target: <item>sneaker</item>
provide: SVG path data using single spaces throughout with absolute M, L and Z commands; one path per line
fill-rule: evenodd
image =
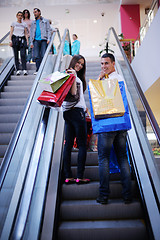
M 108 202 L 108 197 L 102 196 L 101 195 L 99 196 L 98 197 L 96 200 L 98 203 L 103 204 L 107 204 Z
M 23 75 L 28 75 L 28 74 L 27 70 L 23 70 Z
M 17 70 L 16 74 L 17 76 L 21 74 L 21 71 L 19 70 Z
M 37 72 L 34 72 L 34 75 L 37 75 Z

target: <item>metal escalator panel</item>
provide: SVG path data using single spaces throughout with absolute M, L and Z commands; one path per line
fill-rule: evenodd
M 9 61 L 10 61 L 11 57 L 13 57 L 13 51 L 11 47 L 9 45 L 9 31 L 0 41 L 0 73 L 1 75 L 6 66 Z
M 23 189 L 26 183 L 27 176 L 30 164 L 36 167 L 38 168 L 39 164 L 36 165 L 36 157 L 32 157 L 35 150 L 34 149 L 38 136 L 40 131 L 39 131 L 43 118 L 45 111 L 45 107 L 37 103 L 37 97 L 41 94 L 42 90 L 39 86 L 38 81 L 40 78 L 45 76 L 53 72 L 54 67 L 57 55 L 50 54 L 50 49 L 52 45 L 56 33 L 54 33 L 52 37 L 51 41 L 47 49 L 38 72 L 35 78 L 31 87 L 31 91 L 27 99 L 27 101 L 23 110 L 16 106 L 17 110 L 22 111 L 20 118 L 10 142 L 9 146 L 5 155 L 2 166 L 0 170 L 0 183 L 1 187 L 0 196 L 0 231 L 1 239 L 9 239 L 13 226 L 15 223 L 16 216 L 18 212 L 21 196 L 23 199 Z M 4 88 L 8 87 L 6 92 L 8 93 L 11 98 L 7 100 L 12 106 L 12 98 L 18 96 L 10 89 L 19 89 L 18 93 L 23 96 L 22 91 L 18 86 L 19 85 L 23 84 L 26 89 L 30 84 L 25 81 L 24 76 L 18 76 L 18 85 L 15 80 L 13 75 L 9 84 Z M 14 127 L 12 123 L 10 126 L 9 118 L 8 116 L 9 129 L 10 127 L 11 131 Z M 57 113 L 54 113 L 55 124 L 56 126 Z M 6 100 L 6 93 L 3 93 L 4 97 L 4 103 Z M 12 108 L 9 110 L 9 106 L 6 106 L 8 111 L 12 111 Z M 38 149 L 37 153 L 38 155 L 38 150 L 41 154 L 41 149 Z M 32 158 L 35 160 L 32 164 Z M 29 79 L 29 76 L 25 77 Z M 18 99 L 14 100 L 18 102 Z M 0 128 L 3 129 L 3 126 Z M 33 71 L 32 74 L 33 77 Z M 31 191 L 32 194 L 32 188 Z

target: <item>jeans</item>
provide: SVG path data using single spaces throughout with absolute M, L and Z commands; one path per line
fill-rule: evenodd
M 45 52 L 47 48 L 47 41 L 45 40 L 34 40 L 33 45 L 34 43 L 34 48 L 33 53 L 34 51 L 34 57 L 36 64 L 36 72 L 37 72 L 40 66 L 42 60 L 44 56 Z
M 28 37 L 29 44 L 28 47 L 27 56 L 26 61 L 29 62 L 31 61 L 32 57 L 32 48 L 29 46 L 31 46 L 30 37 Z
M 83 178 L 83 176 L 85 168 L 86 157 L 87 151 L 86 145 L 87 141 L 87 128 L 84 110 L 81 108 L 74 108 L 72 109 L 64 112 L 63 116 L 65 121 L 65 142 L 63 155 L 64 169 L 65 176 L 66 178 L 70 178 L 72 177 L 71 166 L 71 153 L 74 142 L 74 138 L 77 137 L 77 142 L 79 150 L 78 154 L 77 171 L 77 178 Z
M 109 193 L 110 193 L 109 186 L 109 175 L 110 177 L 109 168 L 109 162 L 112 145 L 114 145 L 114 149 L 116 154 L 118 163 L 120 168 L 122 185 L 123 188 L 122 193 L 123 197 L 126 198 L 131 197 L 131 178 L 130 167 L 128 161 L 127 153 L 126 148 L 126 136 L 127 132 L 125 131 L 117 131 L 113 132 L 109 132 L 103 133 L 98 134 L 98 151 L 99 169 L 100 185 L 99 189 L 100 195 L 107 197 L 108 197 Z
M 22 65 L 22 70 L 26 70 L 26 49 L 23 45 L 23 47 L 19 47 L 19 44 L 17 47 L 17 45 L 13 47 L 14 56 L 16 68 L 16 71 L 19 70 L 19 57 L 18 55 L 20 50 L 20 54 Z

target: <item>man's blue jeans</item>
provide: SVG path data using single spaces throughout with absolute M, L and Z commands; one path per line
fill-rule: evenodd
M 112 145 L 114 145 L 114 149 L 116 154 L 121 173 L 121 178 L 123 190 L 122 193 L 123 197 L 126 198 L 131 197 L 131 180 L 130 167 L 128 161 L 127 153 L 126 148 L 126 136 L 127 132 L 125 131 L 114 131 L 116 132 L 99 133 L 98 136 L 98 152 L 99 168 L 100 186 L 99 191 L 101 196 L 109 197 L 108 196 L 110 192 L 109 187 L 109 175 L 110 177 L 109 168 L 109 162 Z
M 34 50 L 33 48 L 34 53 L 34 57 L 36 64 L 36 72 L 37 72 L 40 66 L 42 60 L 44 56 L 45 52 L 47 48 L 47 41 L 45 40 L 34 40 L 33 45 L 34 43 Z

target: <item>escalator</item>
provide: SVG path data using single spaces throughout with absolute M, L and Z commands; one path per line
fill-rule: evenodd
M 131 116 L 132 128 L 128 133 L 128 142 L 132 173 L 132 184 L 133 202 L 127 205 L 122 202 L 120 177 L 119 173 L 111 174 L 110 184 L 111 190 L 109 202 L 106 206 L 96 203 L 96 198 L 98 194 L 99 179 L 98 172 L 97 151 L 88 151 L 85 176 L 92 179 L 91 184 L 85 185 L 63 185 L 63 165 L 62 161 L 64 130 L 64 123 L 61 111 L 53 109 L 46 108 L 36 103 L 36 99 L 40 94 L 41 90 L 37 84 L 37 80 L 45 75 L 58 70 L 62 71 L 66 69 L 70 60 L 70 56 L 62 57 L 62 53 L 65 39 L 67 35 L 70 43 L 69 31 L 65 30 L 62 40 L 60 42 L 58 56 L 50 56 L 48 47 L 37 77 L 34 82 L 25 108 L 11 140 L 10 145 L 4 159 L 0 172 L 0 209 L 1 216 L 0 229 L 1 239 L 54 239 L 58 240 L 63 239 L 111 239 L 154 239 L 158 240 L 160 235 L 159 226 L 160 222 L 159 209 L 159 178 L 155 167 L 153 154 L 145 133 L 147 116 L 146 111 L 141 105 L 139 111 L 135 103 L 139 106 L 141 101 L 135 93 L 138 89 L 133 80 L 133 74 L 128 71 L 127 61 L 123 54 L 119 54 L 120 48 L 117 43 L 118 55 L 115 50 L 115 55 L 118 56 L 116 66 L 118 72 L 124 76 L 128 91 L 127 95 Z M 97 77 L 99 72 L 98 62 L 87 63 L 87 79 Z M 72 157 L 72 165 L 73 175 L 76 176 L 76 158 L 77 152 L 73 150 Z
M 128 205 L 124 204 L 122 197 L 122 188 L 120 178 L 120 173 L 112 173 L 110 177 L 110 193 L 109 200 L 107 205 L 101 205 L 96 202 L 99 192 L 99 183 L 98 160 L 98 156 L 97 152 L 88 151 L 86 164 L 85 177 L 91 179 L 91 183 L 86 185 L 80 185 L 72 184 L 68 185 L 64 184 L 62 186 L 62 201 L 60 209 L 59 229 L 57 235 L 57 239 L 61 240 L 72 239 L 80 240 L 81 239 L 99 239 L 103 240 L 107 239 L 111 240 L 120 239 L 124 240 L 133 239 L 141 240 L 144 239 L 148 239 L 148 233 L 145 221 L 146 216 L 141 202 L 137 184 L 133 173 L 132 176 L 132 192 L 133 202 Z M 92 78 L 97 79 L 100 71 L 100 62 L 88 62 L 86 75 L 87 79 Z M 72 169 L 73 177 L 76 177 L 76 169 L 77 152 L 72 152 Z M 86 93 L 86 100 L 89 98 Z M 87 107 L 89 107 L 88 102 L 87 100 Z

